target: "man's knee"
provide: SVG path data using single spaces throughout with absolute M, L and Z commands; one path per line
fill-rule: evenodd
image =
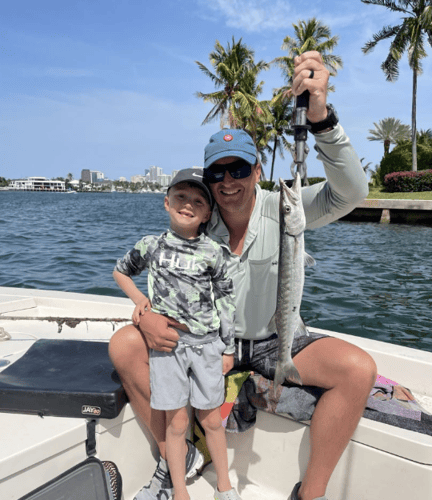
M 370 390 L 376 382 L 377 374 L 377 367 L 373 358 L 366 352 L 360 349 L 358 349 L 348 355 L 345 360 L 345 368 L 346 376 L 349 377 L 351 384 Z
M 115 368 L 120 371 L 127 366 L 133 364 L 134 360 L 139 358 L 143 362 L 148 362 L 148 353 L 147 346 L 138 328 L 132 325 L 127 325 L 116 332 L 112 337 L 109 344 L 109 356 Z

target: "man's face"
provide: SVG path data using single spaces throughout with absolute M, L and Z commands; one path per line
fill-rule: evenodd
M 235 179 L 230 175 L 229 171 L 226 171 L 224 179 L 220 182 L 210 184 L 210 188 L 215 201 L 218 205 L 221 212 L 247 212 L 251 215 L 255 200 L 255 184 L 259 181 L 261 172 L 261 165 L 252 166 L 251 175 L 241 179 Z M 228 165 L 239 160 L 239 158 L 230 156 L 218 160 L 212 165 Z

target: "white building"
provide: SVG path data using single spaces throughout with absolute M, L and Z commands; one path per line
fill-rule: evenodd
M 163 171 L 161 167 L 153 166 L 151 166 L 149 170 L 150 177 L 150 181 L 154 182 L 158 182 L 158 177 L 161 175 L 163 175 Z
M 10 189 L 14 190 L 33 191 L 39 191 L 60 192 L 65 191 L 65 182 L 58 180 L 50 180 L 44 177 L 28 177 L 27 179 L 23 179 L 15 180 L 11 181 L 10 185 Z
M 135 175 L 131 177 L 131 182 L 134 183 L 143 183 L 148 181 L 148 177 L 144 175 Z
M 171 175 L 167 174 L 162 174 L 158 176 L 157 182 L 163 187 L 168 187 L 171 181 Z

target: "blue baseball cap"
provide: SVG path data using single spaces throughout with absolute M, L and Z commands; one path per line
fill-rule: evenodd
M 245 131 L 241 129 L 223 129 L 211 136 L 209 143 L 205 146 L 204 168 L 208 168 L 216 161 L 222 158 L 233 156 L 243 159 L 252 165 L 256 163 L 257 157 L 256 147 L 251 136 Z

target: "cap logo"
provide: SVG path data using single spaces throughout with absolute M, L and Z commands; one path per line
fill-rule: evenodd
M 223 137 L 224 141 L 229 142 L 233 140 L 233 136 L 229 134 L 227 134 Z

